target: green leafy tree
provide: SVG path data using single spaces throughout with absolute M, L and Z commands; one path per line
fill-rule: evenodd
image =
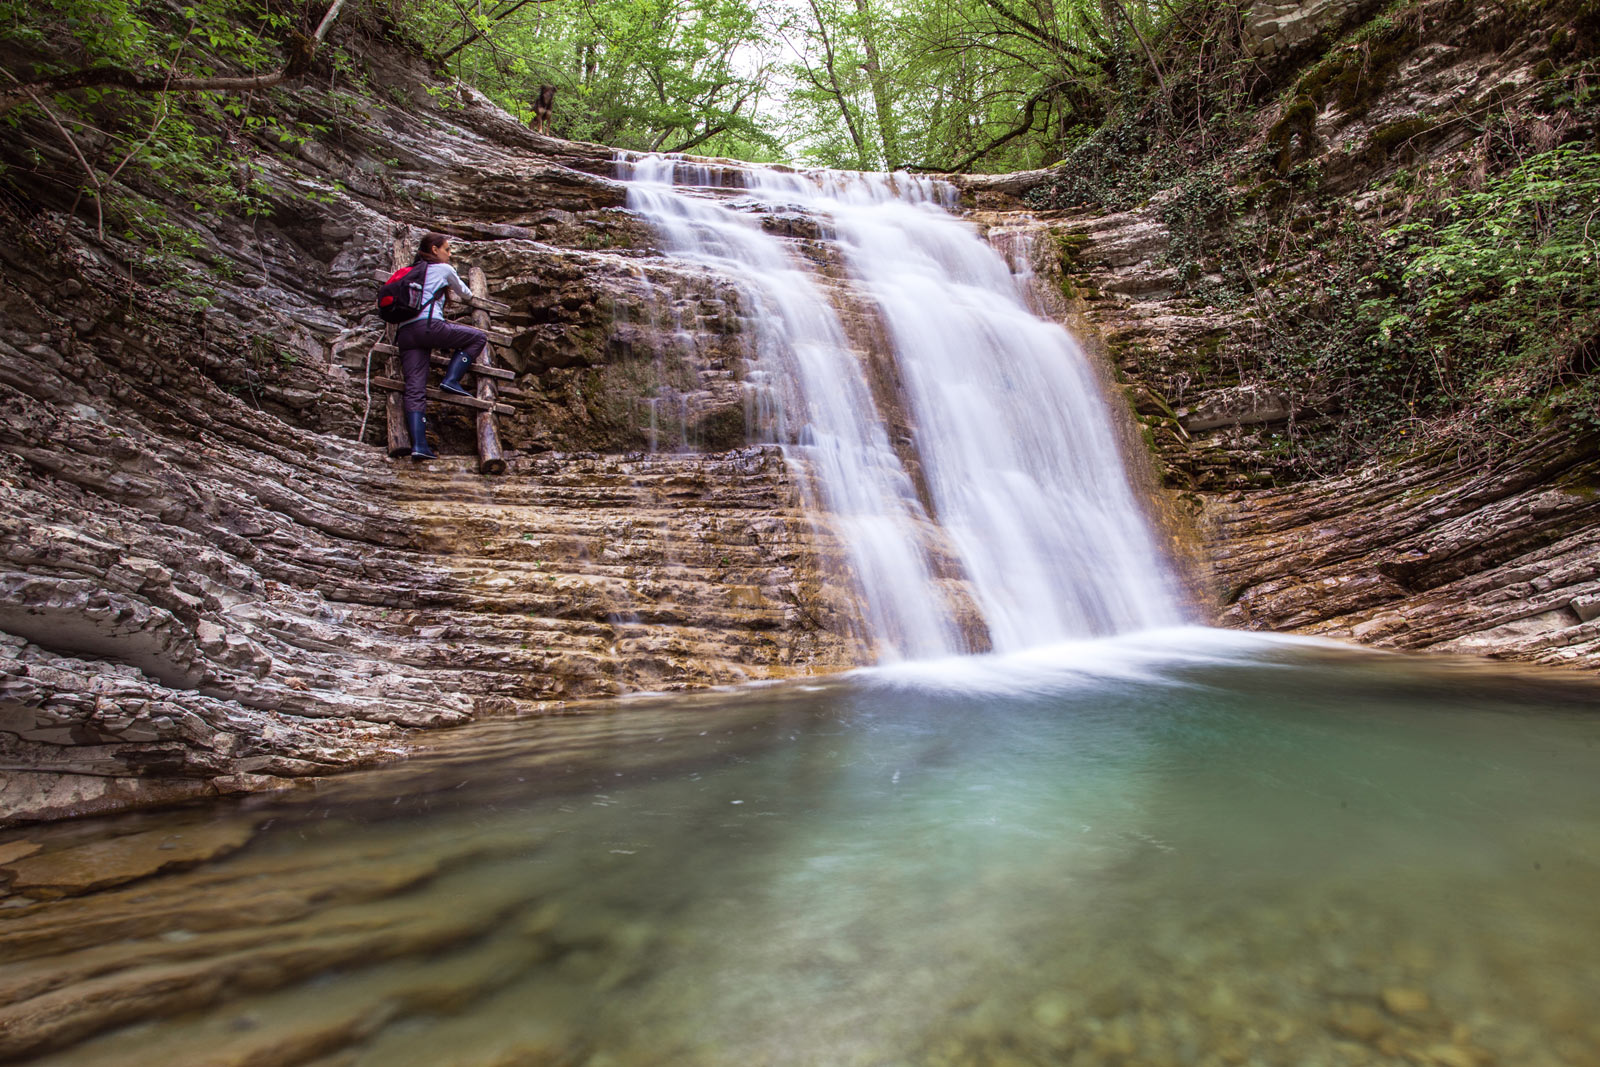
M 773 71 L 773 14 L 761 3 L 748 0 L 504 0 L 485 9 L 454 0 L 424 0 L 413 8 L 413 31 L 444 58 L 453 72 L 514 112 L 528 118 L 539 84 L 552 84 L 559 90 L 554 130 L 564 136 L 638 150 L 689 151 L 752 158 L 777 158 L 780 143 L 758 123 Z

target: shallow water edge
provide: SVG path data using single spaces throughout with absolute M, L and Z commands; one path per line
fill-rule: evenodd
M 405 764 L 330 780 L 304 792 L 0 834 L 0 865 L 11 878 L 0 921 L 0 1058 L 49 1064 L 1273 1064 L 1600 1064 L 1596 967 L 1600 946 L 1600 688 L 1587 679 L 1373 653 L 1315 641 L 1182 629 L 1001 657 L 901 665 L 824 680 L 620 703 L 612 714 L 470 726 Z

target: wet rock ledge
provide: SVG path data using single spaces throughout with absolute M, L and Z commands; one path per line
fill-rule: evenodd
M 802 512 L 789 467 L 773 449 L 746 447 L 740 308 L 729 280 L 687 273 L 655 252 L 649 230 L 623 209 L 608 150 L 536 136 L 471 91 L 438 102 L 424 91 L 432 75 L 408 59 L 378 55 L 372 73 L 384 103 L 310 85 L 296 96 L 297 122 L 328 118 L 341 135 L 261 158 L 271 211 L 257 222 L 202 220 L 171 204 L 174 221 L 194 228 L 202 247 L 129 279 L 139 249 L 93 241 L 48 173 L 62 151 L 47 128 L 22 126 L 4 155 L 37 150 L 40 160 L 12 172 L 33 199 L 0 201 L 0 826 L 260 789 L 402 755 L 415 731 L 491 717 L 553 713 L 592 698 L 836 670 L 861 659 L 825 576 L 835 564 L 828 533 Z M 504 361 L 517 376 L 500 426 L 511 469 L 495 480 L 477 475 L 470 417 L 434 404 L 443 460 L 421 467 L 382 455 L 383 395 L 367 411 L 366 356 L 381 324 L 363 314 L 396 240 L 413 240 L 427 227 L 455 235 L 458 261 L 484 267 L 493 294 L 513 308 L 495 323 L 511 337 Z

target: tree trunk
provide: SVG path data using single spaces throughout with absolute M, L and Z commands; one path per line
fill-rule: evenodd
M 868 0 L 856 0 L 856 6 L 861 19 L 861 30 L 866 58 L 865 67 L 871 87 L 885 159 L 885 169 L 892 172 L 898 169 L 903 162 L 898 141 L 898 129 L 893 110 L 892 93 L 880 66 L 876 44 L 876 31 Z
M 828 33 L 826 20 L 816 0 L 809 0 L 810 6 L 817 23 L 818 33 L 824 47 L 824 60 L 832 95 L 838 105 L 844 122 L 858 153 L 857 165 L 864 170 L 868 165 L 868 156 L 862 136 L 850 110 L 848 100 L 839 82 L 836 69 L 834 48 Z

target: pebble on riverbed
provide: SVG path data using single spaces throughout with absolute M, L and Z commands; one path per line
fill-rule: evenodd
M 1384 989 L 1381 995 L 1382 1004 L 1391 1013 L 1397 1016 L 1415 1015 L 1427 1012 L 1431 1006 L 1430 996 L 1424 991 L 1412 988 L 1393 987 Z

